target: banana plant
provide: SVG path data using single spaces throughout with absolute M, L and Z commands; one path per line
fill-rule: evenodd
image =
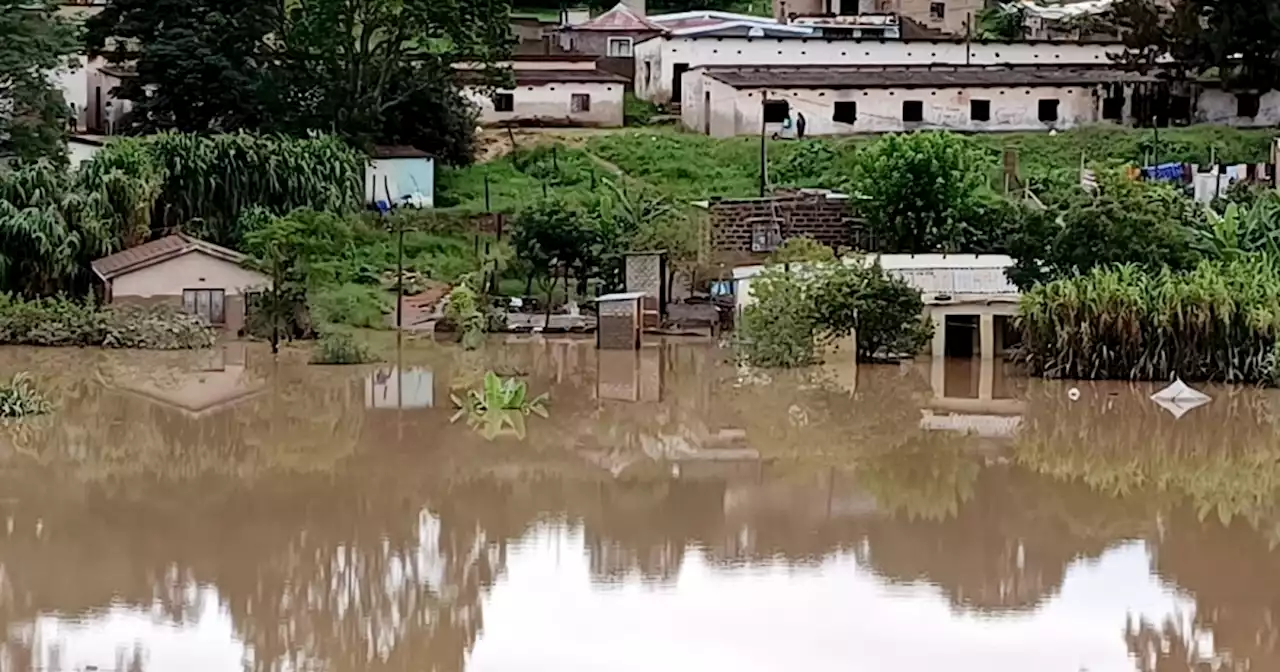
M 516 378 L 502 378 L 492 371 L 485 374 L 483 386 L 480 390 L 470 390 L 462 397 L 451 394 L 451 400 L 459 408 L 449 421 L 454 422 L 466 416 L 469 427 L 478 431 L 489 441 L 501 436 L 513 436 L 519 440 L 525 437 L 525 416 L 532 413 L 544 418 L 549 417 L 544 404 L 548 396 L 544 393 L 530 400 L 525 382 Z

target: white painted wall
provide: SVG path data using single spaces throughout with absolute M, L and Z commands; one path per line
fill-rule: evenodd
M 266 276 L 244 268 L 237 264 L 196 251 L 192 251 L 180 256 L 112 279 L 112 297 L 134 296 L 141 297 L 164 296 L 181 296 L 184 289 L 223 289 L 228 296 L 239 295 L 252 288 L 265 287 L 270 282 Z
M 101 145 L 77 141 L 75 138 L 70 138 L 67 142 L 68 165 L 72 170 L 80 167 L 81 163 L 92 159 L 102 149 Z
M 68 105 L 75 105 L 78 128 L 83 128 L 86 115 L 86 109 L 89 103 L 88 88 L 89 59 L 85 56 L 79 56 L 74 67 L 62 68 L 56 71 L 53 76 Z M 98 62 L 102 59 L 94 59 Z
M 940 128 L 964 131 L 1030 131 L 1067 128 L 1101 122 L 1101 95 L 1095 87 L 1068 86 L 1064 87 L 968 87 L 962 88 L 768 89 L 769 100 L 784 99 L 790 104 L 793 119 L 798 112 L 806 117 L 806 135 L 896 132 L 917 129 Z M 693 131 L 706 132 L 706 92 L 711 94 L 711 136 L 722 137 L 760 133 L 762 116 L 761 90 L 738 90 L 697 72 L 686 74 L 682 108 L 682 122 Z M 853 101 L 857 107 L 857 120 L 851 124 L 833 121 L 834 105 L 838 101 Z M 902 121 L 903 101 L 923 102 L 923 121 L 914 124 Z M 1057 122 L 1039 121 L 1039 101 L 1043 99 L 1059 99 Z M 971 117 L 971 99 L 990 101 L 990 121 L 974 121 Z M 781 124 L 767 126 L 766 133 L 772 133 L 781 130 Z
M 1263 127 L 1280 125 L 1280 92 L 1274 91 L 1267 92 L 1260 97 L 1258 115 L 1252 118 L 1237 116 L 1237 97 L 1235 93 L 1217 89 L 1203 89 L 1196 102 L 1195 122 L 1202 123 L 1222 124 L 1239 127 Z
M 494 110 L 492 98 L 473 89 L 467 91 L 467 95 L 479 108 L 481 124 L 493 124 L 516 121 L 531 121 L 540 119 L 555 120 L 562 123 L 569 119 L 574 125 L 601 127 L 619 127 L 623 125 L 623 106 L 624 84 L 620 82 L 607 83 L 581 82 L 558 82 L 534 86 L 522 86 L 498 92 L 514 94 L 514 110 L 510 112 L 498 112 Z M 583 113 L 572 113 L 571 100 L 573 94 L 586 94 L 590 96 L 590 111 Z
M 692 68 L 702 65 L 746 66 L 755 65 L 923 65 L 938 64 L 961 65 L 1094 65 L 1110 63 L 1109 54 L 1123 52 L 1123 46 L 1070 42 L 1040 43 L 978 43 L 888 40 L 884 41 L 799 38 L 776 39 L 737 37 L 713 38 L 676 37 L 658 37 L 636 45 L 636 70 L 635 89 L 638 97 L 662 103 L 670 101 L 675 63 L 686 63 Z

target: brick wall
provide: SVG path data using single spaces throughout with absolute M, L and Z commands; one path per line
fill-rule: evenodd
M 848 198 L 829 198 L 826 194 L 793 192 L 764 198 L 738 199 L 712 199 L 709 204 L 712 252 L 720 263 L 743 263 L 762 259 L 768 252 L 753 252 L 752 244 L 757 224 L 776 220 L 780 242 L 793 237 L 806 236 L 832 247 L 853 247 L 855 243 L 854 232 L 857 223 L 851 215 Z

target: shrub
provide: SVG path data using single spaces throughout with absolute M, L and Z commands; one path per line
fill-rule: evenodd
M 377 361 L 367 344 L 358 340 L 350 334 L 336 331 L 325 334 L 317 343 L 311 356 L 310 363 L 315 364 L 347 365 L 367 363 Z
M 460 339 L 464 349 L 471 350 L 478 348 L 483 344 L 486 324 L 486 319 L 480 308 L 479 298 L 476 293 L 465 281 L 453 288 L 448 297 L 448 302 L 445 309 L 445 317 L 456 326 L 460 334 Z
M 644 126 L 650 124 L 652 120 L 659 112 L 658 108 L 654 103 L 638 98 L 632 92 L 624 95 L 624 126 Z
M 216 331 L 199 318 L 186 313 L 175 307 L 165 306 L 126 306 L 112 307 L 102 311 L 103 323 L 103 337 L 101 343 L 104 347 L 164 350 L 198 349 L 212 347 L 216 339 Z
M 860 260 L 836 260 L 827 248 L 815 249 L 811 243 L 788 248 L 787 254 L 803 254 L 818 261 L 793 263 L 788 266 L 771 265 L 751 282 L 750 289 L 756 301 L 744 311 L 737 344 L 740 356 L 754 365 L 768 367 L 788 367 L 805 366 L 816 362 L 818 343 L 856 333 L 858 358 L 863 360 L 916 354 L 932 336 L 932 325 L 922 317 L 923 301 L 918 291 L 901 279 L 889 275 L 877 264 L 866 265 Z
M 359 328 L 384 329 L 388 327 L 386 316 L 394 310 L 385 291 L 378 287 L 354 284 L 345 285 L 324 287 L 312 290 L 308 294 L 308 307 L 312 317 L 318 324 L 336 324 Z
M 52 403 L 39 391 L 32 384 L 28 373 L 21 372 L 14 375 L 7 384 L 0 384 L 0 417 L 7 418 L 14 418 L 49 413 L 53 407 Z

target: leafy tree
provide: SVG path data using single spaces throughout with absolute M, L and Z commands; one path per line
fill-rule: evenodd
M 57 5 L 47 0 L 0 0 L 0 35 L 4 45 L 0 47 L 0 162 L 10 158 L 25 160 L 45 158 L 61 163 L 65 161 L 65 136 L 69 112 L 58 86 L 49 78 L 50 72 L 76 66 L 71 56 L 76 50 L 78 38 L 74 26 L 57 14 Z
M 567 286 L 569 269 L 578 269 L 581 277 L 586 277 L 590 270 L 588 266 L 595 258 L 596 246 L 600 236 L 599 230 L 578 205 L 555 196 L 552 196 L 535 202 L 517 215 L 512 236 L 512 244 L 517 256 L 531 265 L 533 273 L 550 278 L 547 303 L 548 315 L 559 272 L 563 273 Z
M 1203 76 L 1216 78 L 1227 86 L 1264 91 L 1280 87 L 1280 8 L 1273 3 L 1256 0 L 1191 0 L 1167 3 L 1150 0 L 1122 0 L 1114 5 L 1116 23 L 1127 48 L 1119 62 L 1139 71 L 1158 70 L 1180 80 Z
M 852 332 L 856 337 L 858 358 L 865 360 L 915 354 L 921 350 L 932 336 L 932 324 L 922 317 L 924 305 L 920 292 L 902 279 L 888 275 L 877 262 L 868 266 L 861 263 L 835 263 L 825 272 L 817 275 L 813 307 L 816 321 L 829 337 L 845 336 Z
M 859 210 L 884 251 L 907 253 L 946 251 L 978 252 L 983 250 L 971 249 L 973 241 L 984 237 L 977 230 L 984 225 L 982 213 L 986 190 L 982 170 L 985 160 L 966 138 L 946 132 L 922 132 L 909 134 L 893 134 L 882 137 L 861 153 L 850 187 L 864 201 Z
M 735 338 L 735 349 L 743 359 L 755 366 L 777 368 L 808 366 L 817 362 L 816 341 L 819 329 L 812 303 L 811 288 L 782 266 L 771 266 L 751 280 L 750 292 L 756 301 L 744 310 Z
M 268 332 L 274 353 L 281 337 L 312 332 L 308 310 L 308 293 L 312 288 L 311 271 L 317 263 L 340 255 L 342 250 L 350 244 L 352 233 L 349 223 L 335 215 L 300 209 L 283 217 L 274 217 L 261 208 L 248 211 L 243 217 L 245 251 L 250 256 L 245 265 L 268 275 L 271 285 L 260 297 L 255 308 L 255 322 L 250 328 Z
M 1154 270 L 1162 268 L 1189 269 L 1199 257 L 1195 249 L 1195 231 L 1203 227 L 1202 209 L 1167 185 L 1131 181 L 1115 173 L 1104 172 L 1099 175 L 1100 190 L 1094 195 L 1076 186 L 1045 196 L 1046 210 L 1024 208 L 1022 223 L 1009 238 L 1008 247 L 1015 264 L 1007 273 L 1011 281 L 1025 290 L 1036 283 L 1083 273 L 1095 267 L 1130 263 Z
M 133 102 L 132 116 L 122 124 L 122 131 L 152 132 L 166 128 L 189 132 L 224 132 L 244 128 L 259 128 L 264 122 L 263 94 L 268 90 L 265 69 L 273 58 L 267 38 L 281 25 L 283 4 L 250 0 L 110 0 L 99 14 L 87 20 L 90 53 L 101 54 L 114 66 L 135 68 L 136 76 L 125 78 L 114 95 Z
M 116 64 L 136 64 L 137 76 L 128 79 L 117 94 L 136 103 L 132 128 L 142 131 L 169 128 L 201 132 L 252 129 L 303 136 L 317 131 L 337 133 L 356 145 L 405 143 L 438 153 L 443 160 L 456 163 L 469 162 L 474 125 L 474 110 L 460 94 L 454 64 L 465 63 L 480 67 L 468 71 L 482 85 L 501 81 L 502 74 L 491 66 L 509 55 L 506 0 L 295 0 L 287 4 L 204 0 L 109 0 L 106 9 L 90 21 L 90 46 Z
M 991 40 L 1011 41 L 1023 39 L 1026 33 L 1025 22 L 1025 9 L 1014 5 L 995 4 L 987 7 L 977 13 L 976 18 L 976 39 Z

